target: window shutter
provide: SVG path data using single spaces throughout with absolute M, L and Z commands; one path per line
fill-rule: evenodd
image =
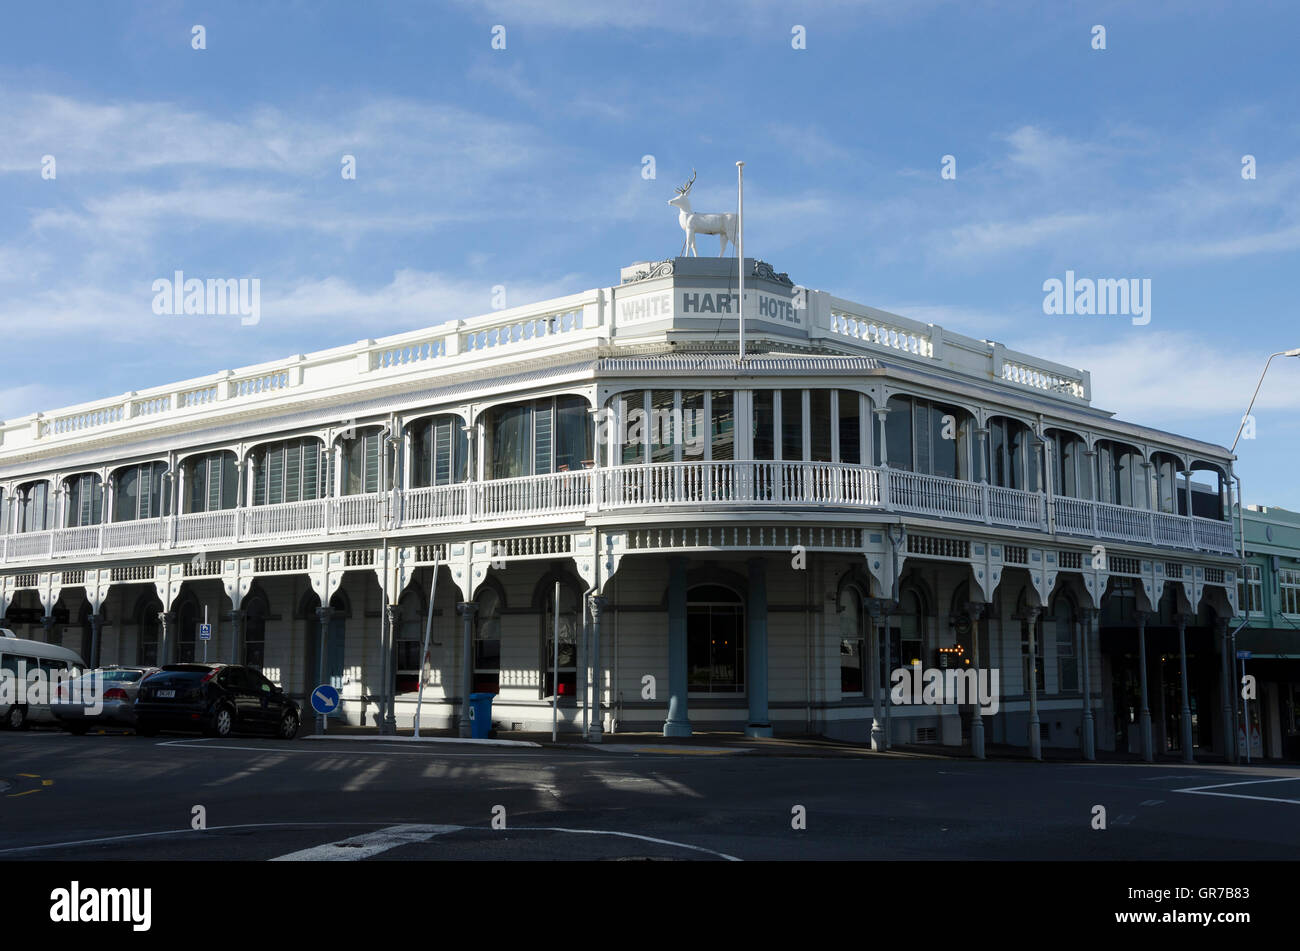
M 553 404 L 548 402 L 537 407 L 535 411 L 534 440 L 534 461 L 533 474 L 544 474 L 552 472 L 553 426 Z
M 927 402 L 918 400 L 914 404 L 914 422 L 915 472 L 931 475 L 933 468 L 930 441 L 931 436 L 929 418 L 931 407 Z
M 373 433 L 365 436 L 365 467 L 363 492 L 374 493 L 380 491 L 380 474 L 379 469 L 380 433 Z
M 448 419 L 438 420 L 434 425 L 433 440 L 433 485 L 439 485 L 451 484 L 452 422 Z
M 301 463 L 302 447 L 300 443 L 295 443 L 287 446 L 285 452 L 286 457 L 285 466 L 286 479 L 285 502 L 296 502 L 302 500 L 301 489 Z
M 283 446 L 278 446 L 268 453 L 268 504 L 278 504 L 284 501 L 284 451 Z
M 302 448 L 302 499 L 307 500 L 318 498 L 319 481 L 320 477 L 321 448 L 312 441 L 303 441 Z

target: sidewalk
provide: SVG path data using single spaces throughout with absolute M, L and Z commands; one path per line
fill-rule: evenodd
M 700 732 L 686 738 L 667 738 L 656 732 L 603 734 L 601 743 L 591 743 L 575 733 L 561 733 L 553 744 L 550 733 L 494 730 L 490 740 L 532 744 L 542 748 L 566 749 L 571 751 L 684 754 L 745 754 L 786 757 L 862 758 L 867 757 L 973 760 L 968 743 L 959 747 L 899 744 L 882 753 L 872 752 L 867 744 L 835 740 L 816 735 L 792 735 L 773 738 L 752 738 L 736 732 Z M 986 761 L 1032 762 L 1026 748 L 986 743 Z M 326 735 L 331 736 L 379 738 L 379 727 L 330 724 Z M 1086 764 L 1078 749 L 1043 747 L 1042 762 Z M 1140 755 L 1097 750 L 1096 763 L 1143 763 Z M 457 729 L 421 729 L 421 739 L 434 742 L 460 739 Z M 1197 752 L 1196 765 L 1227 764 L 1223 755 Z M 1155 764 L 1183 765 L 1177 753 L 1155 757 Z M 413 741 L 413 728 L 398 728 L 399 743 Z M 302 737 L 314 734 L 318 720 L 303 722 Z M 1268 760 L 1253 765 L 1283 766 L 1292 765 L 1286 761 Z M 489 742 L 483 746 L 506 746 Z

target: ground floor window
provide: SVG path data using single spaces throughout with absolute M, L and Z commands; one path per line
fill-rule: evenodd
M 477 600 L 477 611 L 475 617 L 473 692 L 500 693 L 500 660 L 501 646 L 500 623 L 500 598 L 496 591 L 489 588 L 482 593 Z
M 137 610 L 137 629 L 139 633 L 137 648 L 137 664 L 141 666 L 156 666 L 159 662 L 159 614 L 162 609 L 161 603 L 155 599 L 144 604 Z
M 742 694 L 745 690 L 744 673 L 744 609 L 740 596 L 729 589 L 719 586 L 702 586 L 688 592 L 687 636 L 688 688 L 690 692 Z
M 265 655 L 265 635 L 267 616 L 269 612 L 267 602 L 260 596 L 256 596 L 245 602 L 244 637 L 244 664 L 260 670 L 264 667 Z
M 839 618 L 841 695 L 862 695 L 864 691 L 864 632 L 860 593 L 857 588 L 847 587 L 840 594 L 837 614 Z

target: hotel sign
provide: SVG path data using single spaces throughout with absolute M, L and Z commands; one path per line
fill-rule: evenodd
M 617 318 L 620 323 L 656 322 L 678 318 L 700 318 L 737 317 L 739 310 L 739 295 L 735 291 L 719 288 L 676 288 L 622 298 L 617 303 Z M 758 321 L 790 327 L 805 328 L 806 308 L 798 305 L 804 301 L 802 293 L 774 294 L 764 290 L 747 289 L 745 295 L 745 321 Z

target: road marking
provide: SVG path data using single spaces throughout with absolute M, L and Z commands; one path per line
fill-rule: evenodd
M 404 824 L 391 826 L 385 828 L 272 858 L 268 861 L 356 861 L 368 858 L 401 846 L 426 842 L 437 836 L 460 830 L 461 826 Z
M 1161 804 L 1165 801 L 1156 799 L 1144 800 L 1140 805 L 1145 806 L 1152 806 Z
M 1152 777 L 1147 777 L 1140 780 L 1144 782 L 1157 781 L 1173 779 L 1185 779 L 1187 778 L 1186 774 L 1179 774 L 1177 775 L 1171 775 Z
M 403 750 L 351 748 L 347 749 L 329 748 L 308 748 L 241 746 L 215 743 L 199 738 L 158 741 L 154 746 L 171 746 L 194 749 L 222 749 L 265 754 L 292 753 L 341 756 L 375 755 L 380 756 L 394 756 L 403 755 L 433 757 L 438 756 L 468 756 L 480 751 L 468 749 L 454 753 L 447 749 Z M 536 754 L 503 752 L 490 754 L 493 759 L 518 758 L 537 759 Z
M 657 746 L 633 746 L 610 745 L 603 747 L 602 752 L 641 753 L 672 755 L 720 755 L 746 753 L 753 753 L 755 750 L 740 748 L 677 748 Z
M 696 851 L 714 855 L 728 861 L 739 862 L 744 860 L 737 857 L 718 851 L 702 847 L 674 841 L 625 832 L 602 830 L 576 829 L 549 827 L 532 827 L 510 826 L 508 830 L 517 831 L 559 832 L 574 834 L 593 835 L 607 835 L 627 838 Z
M 32 789 L 20 793 L 12 794 L 8 794 L 6 798 L 16 798 L 27 795 L 35 793 L 41 791 L 40 789 Z
M 0 850 L 0 854 L 27 852 L 147 838 L 175 836 L 194 836 L 195 830 L 188 828 L 181 829 L 119 835 L 10 848 Z M 354 828 L 381 824 L 372 822 L 358 821 L 349 822 L 292 822 L 240 824 L 224 826 L 211 826 L 197 834 L 202 835 L 203 831 L 210 832 L 263 828 L 320 828 L 341 827 Z
M 1210 790 L 1247 785 L 1282 782 L 1295 782 L 1300 781 L 1300 777 L 1285 777 L 1271 779 L 1242 781 L 1205 786 L 1171 790 L 1173 792 L 1254 800 L 1277 802 L 1300 805 L 1300 799 L 1257 796 L 1232 793 L 1214 792 Z

